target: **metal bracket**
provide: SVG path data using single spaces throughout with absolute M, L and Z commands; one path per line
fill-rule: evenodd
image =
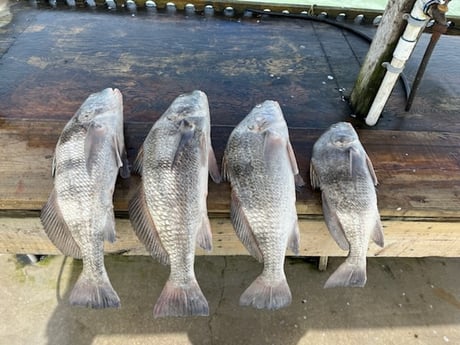
M 400 74 L 403 70 L 405 68 L 399 68 L 395 67 L 388 62 L 383 62 L 382 65 L 382 67 L 386 68 L 388 72 L 396 74 Z
M 426 24 L 428 20 L 426 19 L 420 19 L 416 18 L 409 14 L 404 14 L 403 17 L 408 23 L 409 24 L 415 27 L 424 27 Z

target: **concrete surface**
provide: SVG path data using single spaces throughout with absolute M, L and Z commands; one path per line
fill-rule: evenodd
M 342 262 L 344 258 L 331 258 L 327 272 L 318 272 L 314 259 L 288 258 L 285 267 L 293 298 L 292 306 L 278 311 L 262 311 L 238 306 L 239 296 L 261 270 L 261 265 L 249 257 L 197 257 L 196 268 L 198 280 L 209 302 L 211 315 L 207 317 L 174 319 L 153 319 L 152 309 L 167 277 L 169 271 L 149 257 L 136 257 L 106 256 L 107 269 L 112 282 L 122 301 L 121 310 L 91 310 L 69 306 L 67 299 L 81 269 L 81 262 L 60 256 L 49 257 L 35 265 L 21 265 L 13 255 L 0 255 L 0 344 L 16 345 L 29 344 L 39 345 L 166 344 L 281 344 L 285 345 L 304 344 L 326 345 L 331 344 L 408 344 L 460 344 L 460 259 L 431 258 L 421 259 L 368 258 L 368 283 L 364 289 L 323 289 L 322 285 L 333 270 Z

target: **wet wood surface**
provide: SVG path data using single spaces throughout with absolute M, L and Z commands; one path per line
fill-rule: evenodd
M 126 13 L 107 13 L 84 11 L 40 10 L 14 7 L 14 21 L 0 32 L 0 205 L 0 252 L 56 253 L 39 224 L 38 215 L 52 188 L 51 162 L 55 145 L 63 127 L 87 96 L 106 87 L 117 87 L 123 92 L 126 140 L 131 163 L 153 123 L 180 93 L 201 89 L 207 93 L 210 103 L 213 145 L 219 162 L 231 130 L 256 104 L 266 99 L 279 100 L 286 118 L 302 175 L 308 184 L 297 193 L 297 210 L 300 218 L 303 255 L 345 255 L 330 239 L 323 221 L 319 193 L 309 187 L 308 172 L 312 145 L 328 126 L 339 121 L 349 121 L 354 124 L 373 163 L 379 180 L 378 193 L 379 208 L 384 221 L 387 247 L 383 250 L 372 246 L 368 255 L 409 256 L 437 255 L 458 257 L 460 250 L 460 157 L 459 84 L 460 68 L 443 54 L 449 49 L 449 56 L 457 56 L 460 45 L 457 37 L 445 37 L 440 41 L 411 112 L 404 112 L 404 92 L 398 83 L 377 127 L 367 128 L 360 119 L 353 118 L 343 97 L 350 93 L 369 44 L 351 32 L 320 23 L 303 20 L 260 18 L 187 17 L 180 13 L 175 15 L 138 13 L 134 16 Z M 213 226 L 214 254 L 245 254 L 229 223 L 229 185 L 209 183 L 208 207 Z M 114 199 L 117 220 L 118 242 L 107 251 L 145 254 L 127 222 L 127 203 L 140 179 L 134 176 L 127 180 L 118 179 Z M 424 52 L 419 47 L 407 69 L 409 74 L 416 69 L 417 57 Z M 362 31 L 373 34 L 373 27 L 357 27 Z

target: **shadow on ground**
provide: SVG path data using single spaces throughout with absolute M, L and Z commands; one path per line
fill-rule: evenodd
M 293 296 L 292 306 L 276 311 L 263 311 L 238 307 L 239 296 L 261 270 L 261 265 L 249 257 L 198 257 L 196 261 L 197 278 L 210 305 L 210 317 L 154 319 L 152 313 L 153 306 L 162 289 L 169 270 L 147 257 L 127 257 L 107 256 L 106 261 L 109 276 L 122 301 L 122 308 L 118 310 L 91 310 L 68 306 L 68 297 L 81 269 L 81 262 L 68 259 L 64 266 L 71 266 L 70 270 L 61 276 L 61 285 L 67 285 L 66 291 L 58 292 L 59 302 L 48 323 L 47 329 L 48 345 L 90 345 L 97 336 L 115 337 L 127 334 L 129 340 L 141 335 L 159 334 L 180 336 L 182 340 L 178 342 L 166 338 L 164 343 L 219 344 L 276 344 L 293 345 L 310 332 L 346 329 L 394 328 L 429 325 L 454 325 L 460 323 L 460 290 L 452 269 L 460 271 L 460 259 L 406 259 L 374 258 L 368 260 L 368 285 L 363 289 L 323 289 L 322 286 L 329 275 L 341 262 L 344 258 L 333 258 L 326 272 L 317 271 L 315 259 L 289 258 L 286 263 L 286 272 Z

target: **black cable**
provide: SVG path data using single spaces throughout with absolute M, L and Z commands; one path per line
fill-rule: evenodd
M 292 14 L 277 12 L 257 10 L 255 9 L 247 9 L 245 10 L 254 14 L 271 16 L 278 17 L 282 17 L 307 20 L 324 23 L 343 29 L 352 33 L 359 37 L 365 41 L 370 44 L 372 42 L 373 38 L 370 36 L 345 24 L 326 18 L 300 14 Z M 406 100 L 408 99 L 410 92 L 410 85 L 408 80 L 403 71 L 400 75 L 400 79 L 403 85 L 404 91 L 406 96 Z

